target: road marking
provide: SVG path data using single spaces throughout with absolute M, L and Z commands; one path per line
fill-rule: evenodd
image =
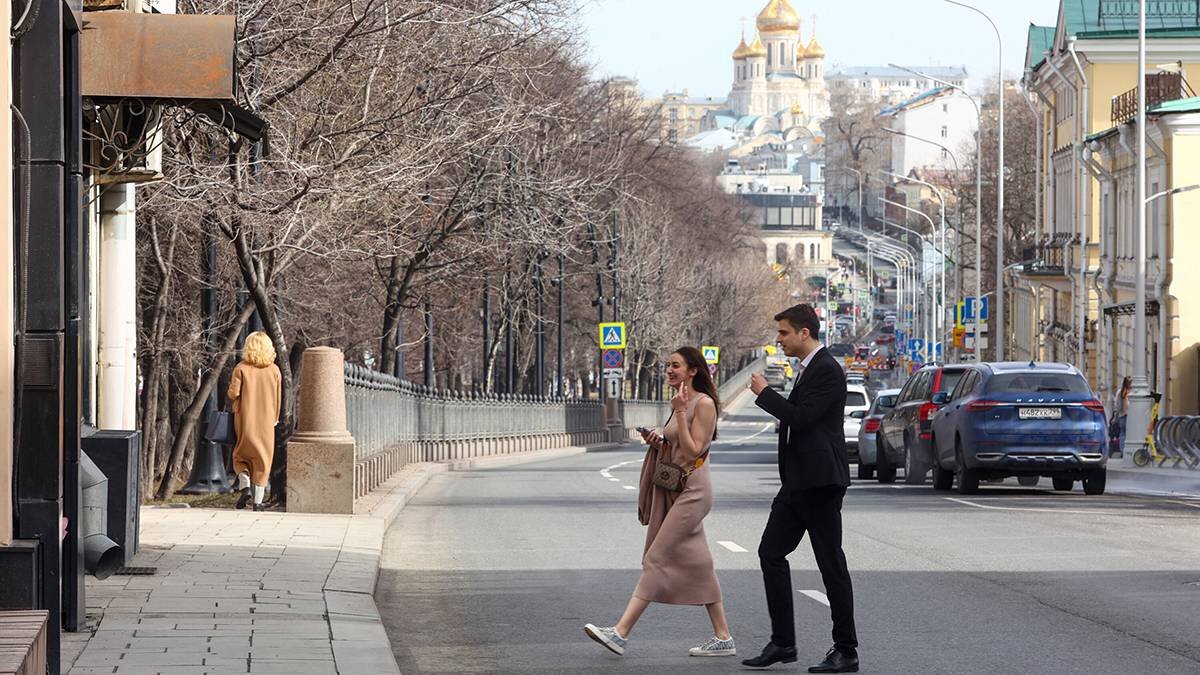
M 600 475 L 605 478 L 612 480 L 613 480 L 613 478 L 609 470 L 610 469 L 604 469 L 600 471 Z
M 713 444 L 741 445 L 774 428 L 774 423 L 767 423 L 758 431 L 746 437 L 724 443 L 720 440 Z
M 622 485 L 623 488 L 627 490 L 633 490 L 637 489 L 633 486 L 629 485 Z
M 620 479 L 613 477 L 609 476 L 608 479 L 611 482 L 620 482 Z
M 1097 511 L 1087 511 L 1050 508 L 1008 507 L 1004 507 L 981 504 L 967 500 L 950 497 L 943 497 L 943 499 L 965 505 L 987 510 L 1011 511 L 1040 512 L 1068 514 L 1096 515 Z
M 1165 500 L 1172 503 L 1179 504 L 1195 508 L 1200 508 L 1200 503 L 1191 502 L 1187 501 L 1179 500 Z
M 819 591 L 811 590 L 798 590 L 798 592 L 828 607 L 830 606 L 829 600 L 825 594 Z
M 641 464 L 644 460 L 641 458 L 618 463 L 605 468 L 599 471 L 601 477 L 606 479 L 611 482 L 620 482 L 620 479 L 615 477 L 611 474 L 611 471 L 631 464 Z
M 718 541 L 717 543 L 732 552 L 737 553 L 744 553 L 749 551 L 734 542 L 730 541 Z

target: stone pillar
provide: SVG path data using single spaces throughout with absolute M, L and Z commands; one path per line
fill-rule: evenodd
M 289 512 L 353 514 L 355 493 L 355 441 L 347 429 L 344 378 L 344 356 L 340 350 L 328 347 L 315 347 L 306 350 L 302 357 L 297 428 L 288 445 L 288 493 L 287 506 Z

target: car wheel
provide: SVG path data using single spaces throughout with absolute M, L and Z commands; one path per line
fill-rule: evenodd
M 1086 495 L 1100 495 L 1104 493 L 1106 485 L 1106 469 L 1102 468 L 1093 471 L 1086 476 L 1083 480 L 1083 488 Z
M 896 468 L 891 462 L 886 451 L 887 447 L 886 438 L 881 432 L 877 438 L 876 477 L 879 483 L 894 483 L 896 476 Z
M 861 480 L 868 480 L 874 477 L 874 466 L 864 464 L 860 461 L 857 466 L 857 477 Z
M 932 439 L 930 444 L 934 447 L 933 486 L 935 490 L 944 491 L 949 490 L 953 487 L 954 473 L 941 467 L 935 443 Z
M 1068 492 L 1072 490 L 1075 482 L 1072 478 L 1066 477 L 1053 477 L 1052 480 L 1054 490 Z
M 1040 480 L 1040 476 L 1021 476 L 1017 478 L 1020 486 L 1027 487 L 1033 487 L 1037 486 Z
M 909 485 L 924 485 L 926 470 L 915 455 L 908 433 L 906 434 L 904 439 L 905 453 L 905 483 Z
M 960 494 L 968 495 L 977 493 L 979 486 L 979 476 L 977 471 L 972 469 L 967 468 L 964 458 L 964 454 L 962 450 L 961 439 L 956 439 L 956 469 L 957 489 Z

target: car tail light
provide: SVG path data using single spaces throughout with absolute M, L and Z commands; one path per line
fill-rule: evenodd
M 938 406 L 930 402 L 924 402 L 919 409 L 919 417 L 920 421 L 925 422 L 929 421 L 933 415 L 938 410 Z
M 969 402 L 967 407 L 970 412 L 983 412 L 988 411 L 1001 404 L 999 401 L 980 399 Z
M 1104 406 L 1099 400 L 1093 399 L 1086 401 L 1081 404 L 1090 411 L 1104 413 Z
M 872 417 L 873 418 L 868 418 L 865 422 L 865 431 L 868 433 L 872 433 L 877 432 L 879 428 L 881 423 L 880 419 Z

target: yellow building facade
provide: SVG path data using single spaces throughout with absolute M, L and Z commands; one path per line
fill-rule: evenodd
M 1132 17 L 1125 4 L 1079 0 L 1061 3 L 1055 27 L 1030 26 L 1024 87 L 1038 119 L 1038 193 L 1024 197 L 1039 200 L 1036 246 L 1025 252 L 1012 280 L 1011 358 L 1070 362 L 1080 368 L 1107 404 L 1133 369 L 1134 234 L 1136 225 L 1133 134 L 1129 120 L 1136 114 L 1137 60 L 1136 3 Z M 1196 355 L 1200 331 L 1186 332 L 1190 327 L 1184 317 L 1190 303 L 1200 301 L 1200 285 L 1180 283 L 1190 275 L 1174 266 L 1171 253 L 1188 245 L 1184 214 L 1200 205 L 1191 193 L 1155 201 L 1147 221 L 1147 297 L 1156 316 L 1147 317 L 1148 370 L 1153 390 L 1163 392 L 1166 409 L 1173 414 L 1196 412 Z M 1194 16 L 1171 16 L 1168 4 L 1154 6 L 1164 14 L 1148 17 L 1147 93 L 1155 122 L 1149 126 L 1152 151 L 1148 164 L 1147 194 L 1186 184 L 1200 160 L 1186 130 L 1198 118 L 1189 111 L 1187 73 L 1200 73 L 1200 26 Z M 1183 392 L 1190 381 L 1192 394 Z

